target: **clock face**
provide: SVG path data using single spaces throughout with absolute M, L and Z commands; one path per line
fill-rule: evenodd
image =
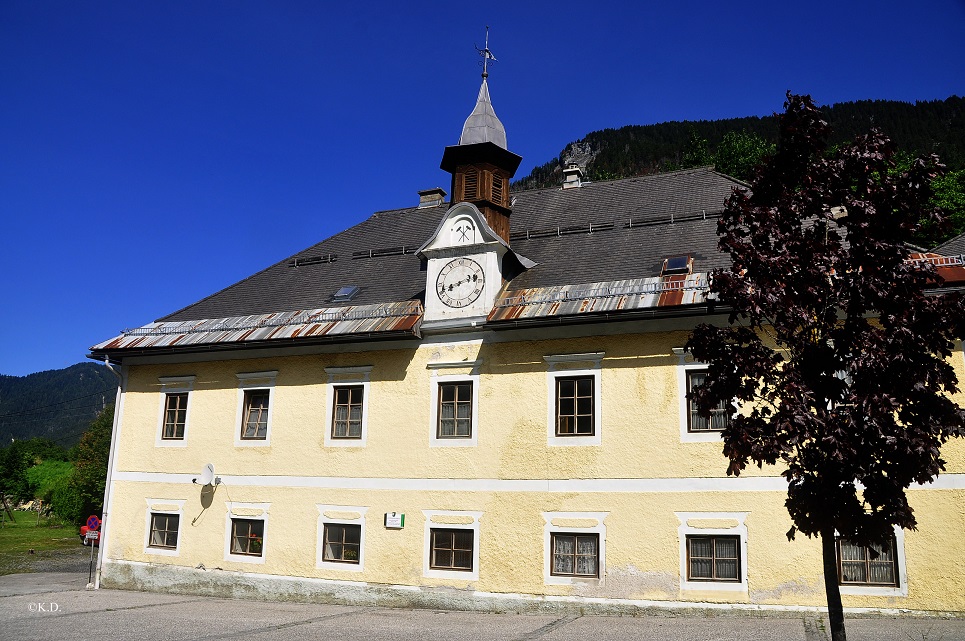
M 471 304 L 478 299 L 482 292 L 485 284 L 485 278 L 483 268 L 474 260 L 467 258 L 458 258 L 450 261 L 441 269 L 436 282 L 436 292 L 441 302 L 449 307 L 461 308 Z

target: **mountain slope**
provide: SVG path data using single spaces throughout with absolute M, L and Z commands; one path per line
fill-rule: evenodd
M 685 165 L 689 145 L 694 137 L 706 142 L 711 157 L 729 132 L 746 132 L 773 144 L 777 138 L 776 118 L 752 116 L 712 121 L 677 121 L 648 125 L 633 125 L 593 132 L 565 147 L 559 157 L 533 169 L 530 174 L 514 183 L 514 189 L 557 187 L 562 181 L 562 167 L 570 161 L 583 166 L 588 179 L 606 179 L 641 175 L 680 168 Z M 916 154 L 936 152 L 950 169 L 965 169 L 965 98 L 953 96 L 946 99 L 911 103 L 883 100 L 868 100 L 835 104 L 824 109 L 834 133 L 834 142 L 845 142 L 877 125 L 893 139 L 901 150 Z
M 12 439 L 24 440 L 39 436 L 51 439 L 66 447 L 72 446 L 105 405 L 114 402 L 118 380 L 105 366 L 92 363 L 80 363 L 64 369 L 44 371 L 21 377 L 0 375 L 0 444 L 7 445 Z

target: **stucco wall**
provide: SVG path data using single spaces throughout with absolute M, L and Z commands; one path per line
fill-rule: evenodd
M 504 343 L 476 341 L 426 344 L 419 348 L 130 367 L 123 403 L 106 556 L 115 560 L 378 584 L 429 587 L 443 586 L 487 592 L 671 601 L 817 606 L 824 602 L 819 543 L 801 537 L 789 543 L 784 534 L 791 525 L 776 469 L 749 469 L 740 479 L 726 478 L 720 442 L 681 442 L 676 348 L 686 342 L 686 331 Z M 965 443 L 953 442 L 943 450 L 953 489 L 915 489 L 910 492 L 920 531 L 904 533 L 905 595 L 845 595 L 845 606 L 965 611 L 965 589 L 960 589 L 965 571 L 965 543 L 955 534 L 965 530 L 965 491 L 958 475 L 965 473 Z M 722 513 L 741 513 L 746 530 L 746 590 L 681 589 L 681 513 L 701 513 L 712 523 Z M 600 352 L 600 445 L 548 446 L 548 355 Z M 545 580 L 546 512 L 604 513 L 605 571 L 603 577 L 558 584 Z M 478 580 L 425 576 L 425 509 L 480 512 Z M 477 444 L 473 447 L 430 447 L 430 390 L 437 375 L 475 374 L 479 377 Z M 326 447 L 328 368 L 371 365 L 365 447 Z M 362 572 L 316 567 L 320 505 L 364 506 L 365 560 Z M 240 373 L 276 370 L 269 446 L 235 446 Z M 268 503 L 264 556 L 257 565 L 226 559 L 227 503 Z M 162 397 L 160 377 L 194 375 L 185 447 L 156 446 Z M 155 505 L 181 505 L 178 553 L 159 555 L 146 548 L 150 498 Z M 190 481 L 209 462 L 224 481 L 208 495 Z M 382 527 L 384 512 L 405 512 L 406 526 L 400 530 Z M 960 349 L 952 360 L 961 379 L 965 380 Z M 559 369 L 593 367 L 581 361 L 556 365 Z

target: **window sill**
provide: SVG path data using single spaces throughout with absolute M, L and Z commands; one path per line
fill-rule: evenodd
M 891 586 L 878 586 L 852 585 L 839 585 L 840 595 L 851 596 L 871 596 L 894 597 L 907 597 L 907 588 Z

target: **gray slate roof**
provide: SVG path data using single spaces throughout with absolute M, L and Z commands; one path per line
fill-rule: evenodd
M 965 234 L 962 234 L 940 245 L 931 251 L 938 254 L 946 256 L 950 256 L 965 255 Z
M 726 257 L 717 251 L 716 217 L 733 188 L 743 184 L 708 167 L 628 179 L 584 184 L 580 188 L 531 190 L 514 194 L 510 244 L 515 252 L 539 264 L 514 278 L 507 289 L 545 287 L 658 276 L 664 257 L 690 253 L 694 258 L 694 271 L 707 271 L 727 265 Z M 426 271 L 414 251 L 431 236 L 449 205 L 402 209 L 375 213 L 366 220 L 198 302 L 158 320 L 168 321 L 220 318 L 296 310 L 393 302 L 424 298 Z M 362 288 L 350 302 L 332 302 L 337 289 L 351 284 Z

